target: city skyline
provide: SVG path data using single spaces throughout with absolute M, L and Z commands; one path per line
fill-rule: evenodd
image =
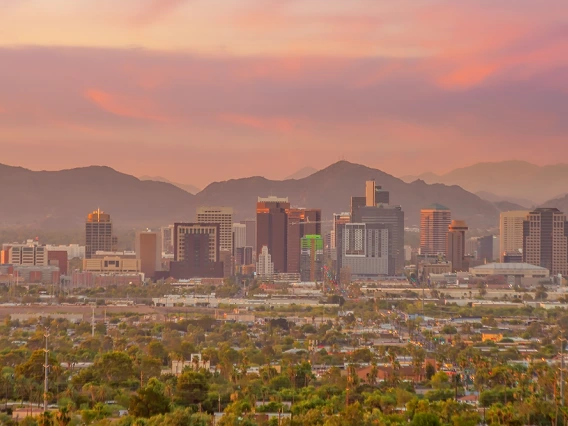
M 135 175 L 169 173 L 166 178 L 198 185 L 255 173 L 278 179 L 303 166 L 321 168 L 341 158 L 355 162 L 364 162 L 394 175 L 447 171 L 450 167 L 442 153 L 465 149 L 468 155 L 453 158 L 452 168 L 485 160 L 488 151 L 496 159 L 524 159 L 540 164 L 551 163 L 568 153 L 563 115 L 568 102 L 564 80 L 567 52 L 564 20 L 568 7 L 563 1 L 547 1 L 547 7 L 528 1 L 516 2 L 514 13 L 506 3 L 488 8 L 477 2 L 375 2 L 308 1 L 270 2 L 256 0 L 224 1 L 221 9 L 216 2 L 174 0 L 133 2 L 85 1 L 71 6 L 62 1 L 30 0 L 24 2 L 10 1 L 1 3 L 0 72 L 0 146 L 6 153 L 2 161 L 35 169 L 58 169 L 102 163 Z M 195 167 L 204 171 L 187 176 Z M 535 139 L 543 149 L 534 150 Z M 307 156 L 318 158 L 305 164 Z M 278 158 L 277 165 L 265 159 Z

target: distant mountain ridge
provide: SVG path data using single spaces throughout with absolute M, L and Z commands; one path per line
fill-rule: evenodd
M 478 163 L 467 167 L 459 168 L 442 175 L 437 175 L 433 173 L 427 173 L 417 176 L 404 176 L 403 178 L 407 183 L 420 178 L 428 183 L 443 183 L 449 185 L 458 185 L 467 190 L 475 193 L 484 192 L 492 194 L 504 201 L 508 201 L 521 204 L 527 204 L 519 200 L 534 200 L 531 204 L 540 204 L 552 199 L 561 197 L 568 192 L 568 164 L 561 163 L 552 165 L 540 166 L 524 161 L 510 161 Z
M 4 200 L 9 200 L 0 204 L 0 227 L 27 226 L 47 227 L 54 229 L 82 226 L 87 214 L 98 207 L 111 214 L 117 227 L 154 227 L 180 221 L 195 221 L 195 208 L 201 205 L 230 206 L 234 208 L 235 220 L 255 217 L 256 197 L 272 195 L 288 197 L 293 206 L 317 208 L 322 209 L 324 220 L 330 220 L 334 212 L 350 211 L 350 196 L 364 196 L 366 180 L 373 179 L 391 194 L 391 204 L 401 205 L 404 211 L 407 226 L 419 225 L 420 209 L 434 203 L 439 203 L 451 208 L 453 218 L 465 220 L 471 228 L 487 229 L 498 226 L 499 210 L 512 206 L 510 202 L 492 203 L 455 185 L 431 184 L 419 180 L 407 183 L 382 171 L 342 160 L 304 178 L 278 181 L 257 176 L 212 183 L 194 196 L 170 183 L 142 180 L 106 167 L 95 166 L 51 172 L 37 172 L 17 167 L 0 165 L 0 178 L 5 185 Z
M 153 181 L 167 183 L 171 184 L 189 193 L 194 195 L 201 191 L 200 189 L 193 185 L 189 184 L 185 184 L 173 182 L 163 177 L 159 176 L 149 176 L 145 175 L 138 178 L 143 181 Z
M 317 172 L 318 170 L 312 167 L 305 167 L 288 176 L 283 179 L 285 180 L 298 179 L 302 179 L 307 177 Z

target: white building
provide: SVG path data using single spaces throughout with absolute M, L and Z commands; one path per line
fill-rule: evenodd
M 47 251 L 66 251 L 67 253 L 68 259 L 78 258 L 82 259 L 85 258 L 85 247 L 77 244 L 70 244 L 68 245 L 46 245 Z
M 8 250 L 8 263 L 13 265 L 32 266 L 48 266 L 48 253 L 46 247 L 42 246 L 35 242 L 28 240 L 27 244 L 12 244 Z
M 503 255 L 507 252 L 520 252 L 523 248 L 523 223 L 530 211 L 510 211 L 500 213 L 500 235 L 499 244 L 500 250 L 500 260 L 503 261 Z
M 547 278 L 550 274 L 548 269 L 542 267 L 524 263 L 492 263 L 488 264 L 482 265 L 476 267 L 470 268 L 470 274 L 475 277 L 480 277 L 498 275 L 526 278 Z
M 232 254 L 233 252 L 233 209 L 230 207 L 199 207 L 197 210 L 197 222 L 203 224 L 219 224 L 220 240 L 220 245 L 219 247 L 220 251 L 227 251 Z
M 256 272 L 258 276 L 263 277 L 271 277 L 274 273 L 274 265 L 271 259 L 271 255 L 269 254 L 267 246 L 263 246 L 260 254 L 259 254 L 256 268 Z
M 247 247 L 247 228 L 246 224 L 238 223 L 233 223 L 232 227 L 233 233 L 233 237 L 234 251 L 238 248 Z

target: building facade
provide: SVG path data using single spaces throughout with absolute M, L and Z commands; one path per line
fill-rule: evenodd
M 257 260 L 256 271 L 257 276 L 262 277 L 260 278 L 267 277 L 271 277 L 275 274 L 274 268 L 274 264 L 272 261 L 272 257 L 270 254 L 267 246 L 263 246 Z
M 287 238 L 286 256 L 287 264 L 286 273 L 300 273 L 300 263 L 301 239 L 306 235 L 321 235 L 321 210 L 315 209 L 291 208 L 288 213 Z
M 529 212 L 526 219 L 523 223 L 523 261 L 529 264 L 543 267 L 549 270 L 552 275 L 560 274 L 564 275 L 568 275 L 568 225 L 566 221 L 566 215 L 556 208 L 538 208 L 533 211 Z
M 449 226 L 447 236 L 447 246 L 446 251 L 447 255 L 447 259 L 452 265 L 452 272 L 466 271 L 470 268 L 465 259 L 466 252 L 465 247 L 466 237 L 465 239 L 465 234 L 468 228 L 465 222 L 460 220 L 453 220 Z
M 111 216 L 98 209 L 97 210 L 89 214 L 86 221 L 85 252 L 85 258 L 90 259 L 98 251 L 104 251 L 108 252 L 116 250 L 117 239 L 113 235 L 113 230 Z
M 301 238 L 301 248 L 300 271 L 301 280 L 304 282 L 321 282 L 323 278 L 324 244 L 321 235 L 307 235 Z
M 287 198 L 270 197 L 265 198 L 258 197 L 256 212 L 257 216 L 256 222 L 257 230 L 256 234 L 257 238 L 257 256 L 261 255 L 263 247 L 266 247 L 274 265 L 274 272 L 279 273 L 284 273 L 287 269 L 287 248 L 288 212 L 290 209 L 290 204 Z
M 527 217 L 529 211 L 521 210 L 523 211 L 518 211 L 500 212 L 500 242 L 499 257 L 502 262 L 504 261 L 504 254 L 507 253 L 513 254 L 515 252 L 521 253 L 523 248 L 523 224 Z
M 245 224 L 239 223 L 233 223 L 233 249 L 234 251 L 233 255 L 236 256 L 236 251 L 238 248 L 247 247 L 247 228 Z
M 451 211 L 446 207 L 439 204 L 434 204 L 421 210 L 420 233 L 420 253 L 424 255 L 436 255 L 440 254 L 447 255 L 446 250 L 446 237 L 451 221 Z
M 219 224 L 195 223 L 174 223 L 174 261 L 180 262 L 185 259 L 185 235 L 190 234 L 207 234 L 209 239 L 208 248 L 208 254 L 210 262 L 215 262 L 219 261 L 220 241 Z
M 196 228 L 180 227 L 179 231 L 185 230 L 187 231 L 191 230 L 195 231 L 199 229 L 204 232 L 187 232 L 180 233 L 180 237 L 176 237 L 176 241 L 183 240 L 183 248 L 180 248 L 176 256 L 176 261 L 170 263 L 170 276 L 177 279 L 204 278 L 221 278 L 225 277 L 224 264 L 220 259 L 220 251 L 216 248 L 216 254 L 212 257 L 211 250 L 211 241 L 213 237 L 217 241 L 219 236 L 215 236 L 216 232 L 212 231 L 212 227 L 208 229 L 205 224 L 202 228 Z M 220 225 L 214 224 L 215 230 Z M 212 233 L 205 232 L 207 230 L 211 231 Z
M 156 272 L 161 270 L 162 251 L 161 232 L 155 232 L 147 231 L 145 232 L 137 232 L 135 245 L 136 257 L 140 262 L 140 269 L 142 273 L 144 273 L 146 278 L 153 278 Z
M 197 210 L 197 223 L 219 224 L 219 250 L 229 252 L 232 256 L 233 250 L 233 209 L 230 207 L 199 207 Z

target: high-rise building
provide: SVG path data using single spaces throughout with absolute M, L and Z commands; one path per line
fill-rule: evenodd
M 568 225 L 566 221 L 566 215 L 556 208 L 538 208 L 529 213 L 523 224 L 523 261 L 532 265 L 540 266 L 549 270 L 552 275 L 560 274 L 564 275 L 568 275 Z
M 306 235 L 321 235 L 321 210 L 315 209 L 291 208 L 288 212 L 287 241 L 286 253 L 287 263 L 286 273 L 300 273 L 300 262 L 301 238 Z
M 174 225 L 169 225 L 160 229 L 161 233 L 161 239 L 162 245 L 161 250 L 163 254 L 170 255 L 174 254 Z
M 333 228 L 331 232 L 331 249 L 335 249 L 337 244 L 336 243 L 337 227 L 342 224 L 349 223 L 351 220 L 351 214 L 348 212 L 344 212 L 340 213 L 333 213 Z
M 446 207 L 439 204 L 434 204 L 421 210 L 420 235 L 420 253 L 423 255 L 435 255 L 442 254 L 447 255 L 446 250 L 446 237 L 451 221 L 451 211 Z
M 233 244 L 234 254 L 236 257 L 236 251 L 238 248 L 247 247 L 247 228 L 245 224 L 239 223 L 233 223 Z
M 390 195 L 388 191 L 382 189 L 382 187 L 377 185 L 376 184 L 375 180 L 366 181 L 366 188 L 365 205 L 368 207 L 375 207 L 380 204 L 390 204 Z M 360 205 L 356 207 L 361 207 Z
M 494 258 L 493 248 L 494 242 L 494 236 L 492 235 L 482 237 L 478 238 L 477 258 L 480 262 L 485 263 L 489 263 L 493 262 Z
M 48 252 L 45 246 L 39 245 L 36 241 L 28 240 L 28 242 L 24 244 L 12 244 L 8 249 L 8 263 L 13 265 L 30 266 L 48 266 Z
M 324 246 L 321 235 L 307 235 L 302 237 L 301 242 L 300 276 L 302 281 L 321 282 L 323 278 L 323 268 Z
M 65 250 L 58 250 L 60 251 L 52 250 L 48 250 L 48 265 L 58 267 L 61 275 L 67 275 L 68 271 L 68 252 Z
M 233 252 L 233 209 L 230 207 L 199 207 L 197 210 L 197 223 L 219 224 L 219 237 L 220 245 L 219 249 L 222 251 L 227 251 L 232 254 Z
M 352 220 L 355 223 L 378 224 L 384 224 L 389 230 L 389 235 L 390 243 L 388 256 L 392 265 L 391 270 L 394 274 L 403 274 L 405 264 L 404 257 L 404 213 L 401 207 L 397 206 L 381 204 L 375 207 L 360 207 L 354 213 Z
M 352 198 L 351 196 L 351 200 L 350 209 L 351 207 L 350 213 L 350 215 L 352 218 L 354 213 L 358 208 L 366 206 L 366 197 L 357 196 L 353 196 Z
M 185 234 L 204 234 L 208 235 L 208 257 L 211 262 L 218 262 L 220 259 L 220 237 L 219 232 L 220 224 L 189 223 L 174 223 L 174 260 L 181 263 L 185 258 Z
M 271 196 L 266 198 L 259 197 L 256 210 L 257 218 L 256 222 L 257 230 L 256 234 L 257 238 L 257 255 L 261 255 L 263 247 L 266 247 L 274 265 L 274 272 L 278 273 L 282 273 L 286 272 L 287 266 L 287 241 L 288 219 L 288 212 L 290 208 L 290 204 L 287 198 L 280 198 Z
M 521 210 L 523 211 L 514 211 L 502 212 L 500 215 L 500 247 L 499 254 L 501 262 L 503 262 L 505 253 L 509 253 L 511 255 L 515 252 L 521 253 L 523 248 L 523 224 L 527 217 L 529 211 Z
M 113 235 L 112 223 L 110 215 L 103 212 L 99 209 L 88 215 L 86 222 L 86 238 L 85 257 L 88 259 L 92 258 L 97 251 L 109 252 L 116 251 L 117 240 Z
M 453 272 L 468 270 L 469 266 L 465 260 L 465 233 L 468 229 L 468 228 L 465 222 L 460 220 L 453 220 L 449 226 L 447 234 L 447 246 L 446 250 L 447 256 L 447 260 L 451 262 Z
M 209 225 L 201 224 L 194 224 L 201 226 L 191 228 L 186 226 L 189 224 L 175 224 L 177 248 L 176 251 L 176 257 L 177 261 L 170 262 L 170 276 L 177 279 L 204 278 L 224 278 L 224 264 L 220 261 L 212 259 L 211 250 L 211 243 L 213 239 L 217 242 L 217 259 L 219 258 L 218 241 L 218 234 L 219 224 L 213 224 Z M 195 232 L 183 232 L 192 230 Z M 208 230 L 207 226 L 211 226 Z
M 253 263 L 253 252 L 252 247 L 237 247 L 236 250 L 235 261 L 236 265 L 252 265 Z
M 240 223 L 245 225 L 246 227 L 246 244 L 245 246 L 254 248 L 253 249 L 253 253 L 256 255 L 256 220 L 252 219 L 247 219 L 249 220 L 240 221 Z
M 274 273 L 274 264 L 272 261 L 272 256 L 270 255 L 268 247 L 266 245 L 261 247 L 261 251 L 259 255 L 258 254 L 258 259 L 256 268 L 256 272 L 259 277 L 271 277 Z
M 161 232 L 156 232 L 147 231 L 143 232 L 137 232 L 136 236 L 135 247 L 136 257 L 140 262 L 140 271 L 145 274 L 145 277 L 149 278 L 153 278 L 156 272 L 161 270 L 162 249 Z
M 392 244 L 389 227 L 387 225 L 379 223 L 347 223 L 338 226 L 337 245 L 337 259 L 336 268 L 337 276 L 341 277 L 343 272 L 350 270 L 349 276 L 364 279 L 376 279 L 382 276 L 394 275 L 394 264 L 390 255 L 392 251 Z

